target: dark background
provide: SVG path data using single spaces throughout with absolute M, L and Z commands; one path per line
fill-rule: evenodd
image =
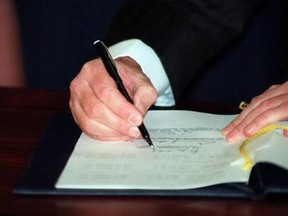
M 92 43 L 98 39 L 104 40 L 110 25 L 118 10 L 122 0 L 21 0 L 17 0 L 17 5 L 21 30 L 21 34 L 24 53 L 24 61 L 28 87 L 36 88 L 67 89 L 72 79 L 80 71 L 82 64 L 96 57 Z M 237 103 L 242 100 L 249 100 L 262 92 L 272 84 L 281 83 L 287 80 L 287 49 L 288 27 L 287 6 L 285 1 L 277 0 L 268 0 L 255 13 L 242 38 L 233 44 L 221 55 L 204 68 L 184 99 L 189 100 L 225 103 Z
M 98 39 L 103 39 L 112 20 L 122 0 L 16 0 L 17 4 L 20 24 L 22 41 L 24 52 L 24 64 L 27 80 L 27 86 L 35 88 L 41 88 L 64 89 L 68 88 L 70 82 L 73 78 L 80 70 L 82 65 L 89 60 L 95 58 L 95 54 L 93 46 L 93 42 Z

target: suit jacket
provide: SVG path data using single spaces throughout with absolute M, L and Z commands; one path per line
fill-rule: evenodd
M 133 1 L 125 0 L 107 36 L 106 42 L 111 45 L 122 40 L 133 38 L 139 38 L 154 49 L 159 56 L 162 62 L 170 80 L 176 101 L 182 100 L 184 95 L 195 81 L 195 79 L 199 74 L 200 69 L 217 56 L 222 53 L 225 48 L 242 35 L 248 21 L 253 14 L 261 5 L 265 1 L 261 0 L 162 0 Z

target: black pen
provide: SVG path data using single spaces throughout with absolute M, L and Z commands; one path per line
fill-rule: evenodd
M 94 42 L 94 44 L 97 49 L 99 55 L 106 69 L 109 74 L 114 80 L 116 83 L 119 90 L 122 94 L 127 100 L 128 101 L 133 104 L 133 102 L 126 89 L 118 72 L 115 64 L 108 50 L 108 49 L 102 41 L 98 40 Z M 154 150 L 154 146 L 150 137 L 149 133 L 146 128 L 143 122 L 142 124 L 138 127 L 142 136 L 153 150 Z

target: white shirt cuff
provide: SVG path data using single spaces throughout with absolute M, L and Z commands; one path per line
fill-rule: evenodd
M 153 104 L 156 106 L 171 106 L 175 105 L 175 101 L 172 89 L 169 80 L 161 62 L 159 58 L 152 48 L 147 45 L 138 39 L 131 39 L 116 44 L 110 47 L 109 46 L 109 51 L 114 59 L 121 57 L 128 56 L 134 59 L 141 67 L 143 72 L 150 78 L 151 82 L 156 89 L 158 94 L 157 101 Z

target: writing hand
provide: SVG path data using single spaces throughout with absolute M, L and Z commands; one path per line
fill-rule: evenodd
M 100 59 L 96 59 L 86 63 L 82 68 L 78 75 L 74 78 L 70 85 L 70 100 L 69 104 L 73 117 L 83 132 L 92 138 L 105 141 L 111 140 L 125 140 L 133 138 L 137 138 L 141 136 L 138 126 L 142 123 L 143 117 L 149 108 L 155 101 L 157 97 L 157 92 L 146 75 L 142 71 L 139 65 L 132 59 L 128 57 L 123 57 L 115 60 L 116 66 L 126 88 L 134 103 L 132 104 L 120 93 L 114 80 L 109 75 Z
M 273 123 L 276 123 L 283 120 L 288 120 L 288 82 L 283 83 L 285 84 L 279 85 L 274 85 L 272 86 L 262 94 L 254 98 L 251 102 L 241 113 L 241 114 L 223 129 L 222 133 L 226 138 L 227 141 L 233 143 L 241 141 L 247 137 L 251 136 L 260 129 Z M 288 131 L 284 130 L 284 135 L 288 136 Z

